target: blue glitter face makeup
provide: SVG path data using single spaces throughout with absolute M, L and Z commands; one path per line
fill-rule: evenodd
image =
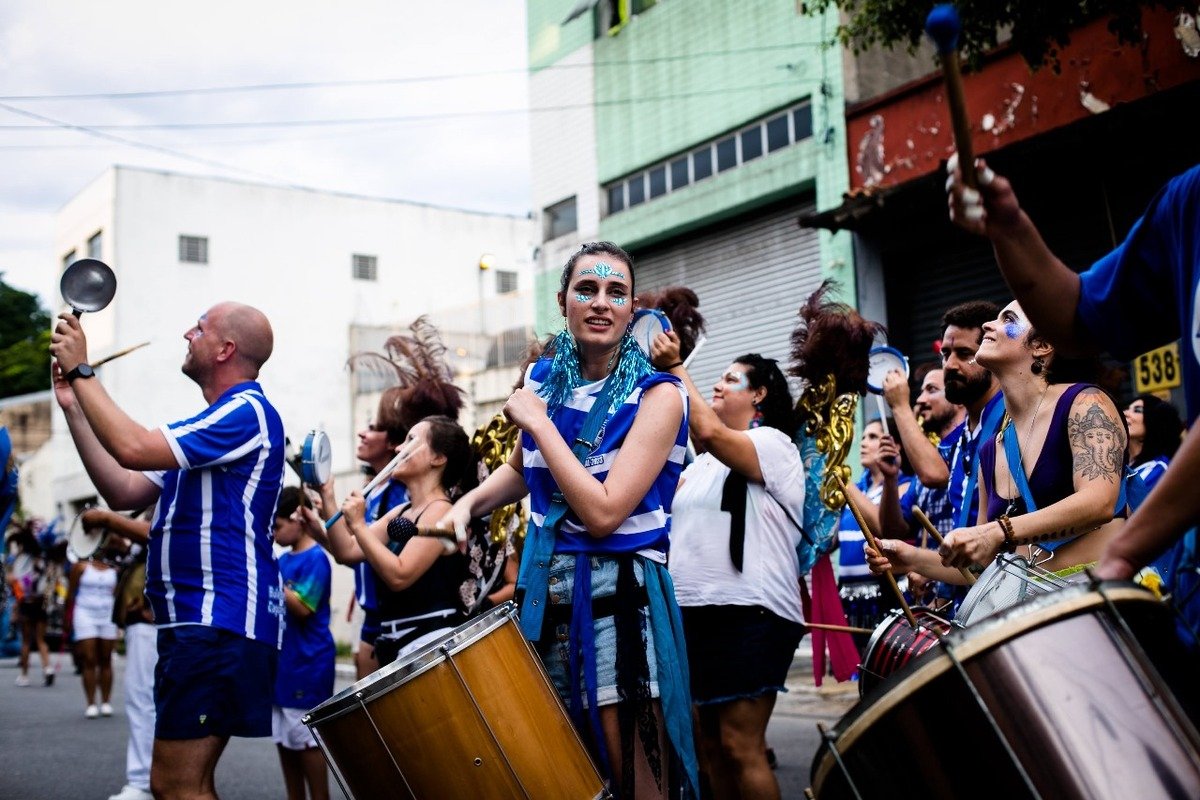
M 605 262 L 597 262 L 594 266 L 580 271 L 579 276 L 593 274 L 602 279 L 613 277 L 624 279 L 626 275 L 619 271 L 614 270 L 612 266 Z
M 1016 340 L 1020 338 L 1027 329 L 1027 326 L 1022 325 L 1020 322 L 1012 321 L 1004 324 L 1004 331 L 1006 336 L 1012 340 Z
M 744 372 L 738 371 L 730 371 L 725 374 L 724 379 L 727 385 L 727 390 L 732 391 L 747 391 L 750 387 L 748 377 Z
M 623 297 L 611 297 L 611 303 L 615 306 L 624 306 L 627 302 L 627 298 Z
M 578 293 L 574 296 L 576 300 L 581 303 L 586 303 L 592 300 L 593 295 L 584 293 Z

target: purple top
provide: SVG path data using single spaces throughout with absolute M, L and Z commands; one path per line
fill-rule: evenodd
M 1085 389 L 1094 388 L 1091 384 L 1080 383 L 1069 386 L 1057 402 L 1044 444 L 1028 480 L 1029 487 L 1038 508 L 1044 508 L 1074 493 L 1073 472 L 1074 457 L 1067 428 L 1067 420 L 1074 398 Z M 987 521 L 996 520 L 1013 502 L 1014 508 L 1009 517 L 1027 513 L 1018 489 L 1015 501 L 999 496 L 994 485 L 997 442 L 1000 437 L 994 437 L 980 444 L 979 456 L 981 472 L 980 477 L 987 496 Z M 1022 443 L 1023 449 L 1029 443 Z

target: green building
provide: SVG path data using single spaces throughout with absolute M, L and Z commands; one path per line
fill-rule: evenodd
M 832 41 L 837 18 L 805 15 L 798 0 L 751 0 L 739 3 L 698 0 L 529 0 L 527 7 L 530 65 L 533 204 L 540 217 L 541 242 L 536 261 L 537 324 L 540 334 L 558 330 L 563 322 L 554 300 L 562 264 L 583 240 L 610 239 L 630 250 L 638 262 L 638 290 L 681 284 L 697 291 L 708 326 L 708 339 L 691 368 L 700 386 L 710 385 L 733 358 L 750 351 L 785 360 L 800 303 L 828 276 L 841 281 L 844 298 L 856 299 L 850 234 L 800 228 L 798 218 L 838 206 L 848 186 L 843 53 Z

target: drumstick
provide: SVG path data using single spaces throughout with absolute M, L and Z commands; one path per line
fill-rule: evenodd
M 692 350 L 684 361 L 682 366 L 686 371 L 697 353 L 707 341 L 707 337 L 702 334 L 696 342 Z
M 943 543 L 943 538 L 922 510 L 918 507 L 914 505 L 912 509 L 914 517 L 918 520 L 928 534 L 932 536 L 940 547 Z M 959 568 L 959 571 L 968 582 L 968 585 L 974 585 L 977 577 L 966 568 Z
M 96 368 L 150 344 L 149 340 L 118 351 L 91 364 L 92 368 Z
M 951 3 L 934 6 L 928 15 L 925 26 L 926 32 L 934 41 L 942 61 L 943 72 L 955 144 L 958 154 L 963 183 L 970 188 L 978 189 L 970 127 L 966 109 L 964 91 L 957 48 L 962 23 L 955 8 Z
M 888 432 L 886 420 L 887 416 L 887 405 L 882 394 L 876 394 L 875 398 L 877 402 L 877 406 L 879 413 L 880 422 L 884 429 L 883 433 L 886 435 Z
M 806 621 L 805 625 L 809 628 L 839 632 L 866 634 L 871 634 L 875 631 L 869 628 L 815 623 Z
M 390 476 L 393 470 L 408 456 L 408 452 L 400 452 L 363 488 L 362 493 L 364 497 L 370 494 L 371 491 Z M 324 526 L 327 531 L 342 517 L 343 513 L 340 509 L 326 521 Z
M 457 540 L 456 532 L 452 529 L 448 529 L 425 527 L 417 527 L 417 536 L 445 539 L 453 541 Z
M 850 496 L 847 487 L 839 472 L 833 472 L 834 477 L 842 491 L 847 504 L 860 527 L 868 543 L 876 552 L 880 552 L 877 541 L 874 536 L 861 512 Z M 918 627 L 918 623 L 911 609 L 905 600 L 890 567 L 884 573 L 909 623 L 914 629 Z

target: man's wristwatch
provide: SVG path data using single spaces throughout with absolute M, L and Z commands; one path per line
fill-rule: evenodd
M 72 383 L 76 378 L 92 378 L 95 374 L 93 369 L 88 363 L 81 363 L 65 374 L 65 378 L 68 383 Z

